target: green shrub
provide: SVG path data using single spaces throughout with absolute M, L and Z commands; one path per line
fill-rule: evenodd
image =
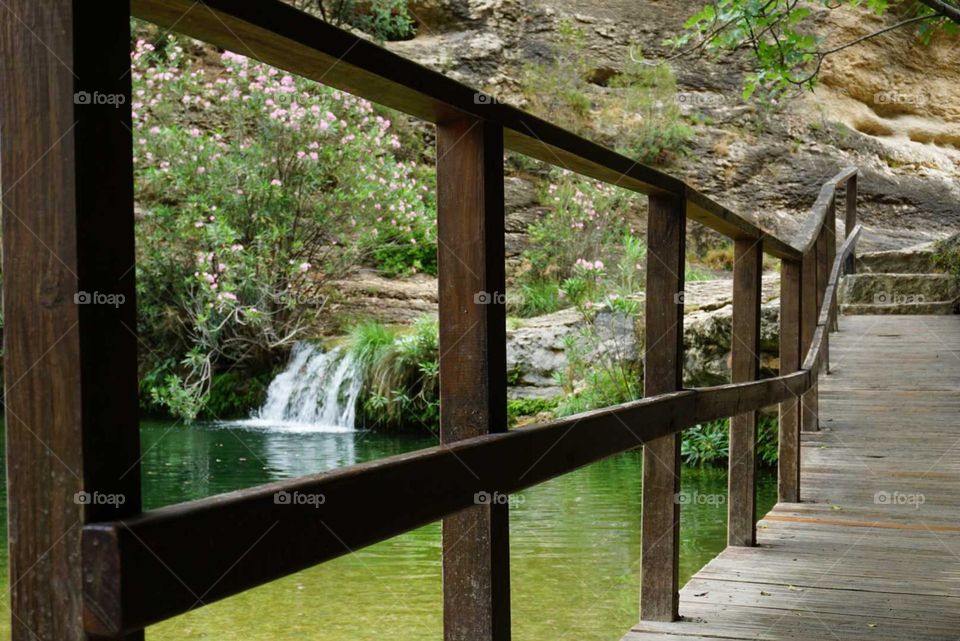
M 575 26 L 568 17 L 560 21 L 557 32 L 558 42 L 552 57 L 546 62 L 527 65 L 523 74 L 523 90 L 531 111 L 580 134 L 588 129 L 588 116 L 592 108 L 591 100 L 587 92 L 589 85 L 586 79 L 590 70 L 589 61 L 583 54 L 587 38 L 583 30 Z
M 685 277 L 684 275 L 685 282 L 697 282 L 713 280 L 716 278 L 709 272 L 692 265 L 687 264 L 685 270 Z
M 618 152 L 645 163 L 666 164 L 671 154 L 684 153 L 693 137 L 693 129 L 682 120 L 680 108 L 677 99 L 676 76 L 667 64 L 650 65 L 636 61 L 631 57 L 627 61 L 623 72 L 612 79 L 610 85 L 615 90 L 619 90 L 607 104 L 605 118 L 619 118 L 625 123 L 615 144 Z
M 262 406 L 267 396 L 267 390 L 275 372 L 269 371 L 257 373 L 231 371 L 214 376 L 208 397 L 199 418 L 209 419 L 231 419 L 248 417 L 253 410 Z
M 685 464 L 696 465 L 726 464 L 729 454 L 729 419 L 720 419 L 692 427 L 682 432 L 681 455 Z M 775 465 L 778 459 L 778 421 L 776 417 L 760 414 L 757 427 L 757 456 L 760 464 L 768 466 Z
M 708 268 L 720 271 L 733 271 L 734 263 L 734 247 L 731 245 L 726 245 L 722 247 L 709 249 L 700 260 L 699 262 Z
M 407 0 L 372 0 L 368 2 L 359 2 L 355 0 L 292 0 L 291 4 L 298 8 L 318 15 L 324 20 L 338 26 L 349 25 L 370 35 L 379 42 L 408 39 L 415 35 L 415 24 Z
M 529 268 L 521 275 L 522 283 L 561 281 L 573 275 L 579 261 L 589 260 L 592 264 L 600 260 L 601 265 L 613 265 L 628 251 L 643 247 L 642 241 L 636 239 L 628 221 L 631 214 L 640 211 L 640 202 L 637 194 L 563 171 L 557 171 L 540 195 L 540 202 L 548 208 L 547 213 L 528 228 L 530 246 L 522 255 Z M 624 239 L 630 239 L 631 246 L 626 250 Z
M 582 368 L 582 379 L 577 383 L 577 387 L 561 398 L 556 409 L 557 416 L 567 416 L 636 400 L 642 396 L 642 378 L 637 364 L 620 361 L 614 361 L 601 366 L 576 366 Z M 569 388 L 571 382 L 561 377 L 561 381 Z
M 552 313 L 567 306 L 566 302 L 562 299 L 560 283 L 554 280 L 534 280 L 527 282 L 522 282 L 519 286 L 519 303 L 514 303 L 510 297 L 508 305 L 511 313 L 524 318 Z
M 960 279 L 960 234 L 957 234 L 947 239 L 937 241 L 934 246 L 934 254 L 933 258 L 934 266 L 948 274 L 952 274 Z
M 439 347 L 438 324 L 434 319 L 424 318 L 416 322 L 409 333 L 396 332 L 375 323 L 366 324 L 351 334 L 350 349 L 360 362 L 363 381 L 361 396 L 361 421 L 373 429 L 418 431 L 425 428 L 436 433 L 439 428 Z
M 533 399 L 514 399 L 508 400 L 507 408 L 508 414 L 508 422 L 511 427 L 516 425 L 521 418 L 530 417 L 535 416 L 544 412 L 551 412 L 555 410 L 558 404 L 559 399 L 543 399 L 535 398 Z
M 568 18 L 559 23 L 554 54 L 548 61 L 527 66 L 523 78 L 523 91 L 531 111 L 584 136 L 607 143 L 621 153 L 640 162 L 662 164 L 668 162 L 672 155 L 685 152 L 693 135 L 693 129 L 683 121 L 677 98 L 676 76 L 667 64 L 648 65 L 628 57 L 622 72 L 611 79 L 607 90 L 602 92 L 592 89 L 588 79 L 592 70 L 592 64 L 586 52 L 587 35 Z M 608 128 L 611 123 L 617 124 L 612 131 Z

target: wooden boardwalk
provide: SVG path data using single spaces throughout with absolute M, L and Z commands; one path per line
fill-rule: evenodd
M 802 435 L 801 503 L 779 504 L 760 521 L 756 548 L 729 548 L 700 571 L 681 591 L 680 623 L 640 623 L 623 641 L 662 641 L 722 639 L 800 640 L 960 640 L 960 316 L 857 316 L 840 318 L 840 333 L 831 336 L 832 374 L 820 381 L 821 431 Z

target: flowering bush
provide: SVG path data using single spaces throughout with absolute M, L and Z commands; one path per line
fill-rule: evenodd
M 277 348 L 291 342 L 316 321 L 324 306 L 329 281 L 365 259 L 392 275 L 411 270 L 435 270 L 435 220 L 431 172 L 414 162 L 397 160 L 401 145 L 389 119 L 364 100 L 300 79 L 232 53 L 223 54 L 218 64 L 199 64 L 199 52 L 169 36 L 156 47 L 140 39 L 133 52 L 134 128 L 137 199 L 144 208 L 138 221 L 138 287 L 141 334 L 154 351 L 145 354 L 145 379 L 152 402 L 189 419 L 201 410 L 213 373 L 238 366 L 271 364 Z
M 634 232 L 629 223 L 630 216 L 640 207 L 635 193 L 562 171 L 557 178 L 549 183 L 541 195 L 541 202 L 549 208 L 548 214 L 529 228 L 531 248 L 524 253 L 530 267 L 526 277 L 531 280 L 561 280 L 573 275 L 578 260 L 587 258 L 609 264 L 615 263 L 623 237 Z

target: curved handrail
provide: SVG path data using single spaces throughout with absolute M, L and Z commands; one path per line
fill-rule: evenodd
M 853 165 L 844 169 L 823 185 L 817 199 L 812 208 L 799 233 L 799 239 L 790 245 L 801 254 L 805 254 L 812 249 L 826 220 L 830 207 L 834 206 L 837 188 L 845 185 L 850 179 L 858 174 L 858 168 Z

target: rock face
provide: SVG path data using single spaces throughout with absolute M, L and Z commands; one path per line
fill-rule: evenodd
M 576 310 L 571 309 L 522 321 L 507 332 L 508 369 L 514 381 L 509 394 L 514 398 L 547 398 L 560 395 L 562 391 L 555 376 L 569 367 L 565 351 L 566 341 L 574 339 L 584 327 L 584 320 Z M 684 384 L 689 387 L 712 385 L 729 382 L 730 370 L 729 360 L 732 330 L 732 280 L 719 280 L 687 284 L 685 292 L 684 342 L 685 351 Z M 640 362 L 643 352 L 642 313 L 635 319 L 605 309 L 598 313 L 595 323 L 600 340 L 599 351 L 618 358 Z M 778 368 L 779 276 L 773 274 L 764 277 L 761 313 L 761 368 L 774 374 Z M 636 299 L 642 302 L 644 296 L 638 295 Z
M 338 293 L 338 301 L 334 310 L 339 317 L 346 318 L 352 317 L 376 320 L 388 324 L 409 323 L 427 314 L 436 314 L 438 297 L 436 278 L 425 274 L 419 274 L 409 278 L 401 279 L 386 278 L 369 269 L 362 269 L 347 279 L 334 283 L 334 287 Z
M 666 168 L 766 228 L 788 238 L 802 223 L 823 182 L 848 164 L 860 166 L 860 220 L 866 225 L 860 248 L 887 250 L 941 238 L 960 227 L 960 68 L 954 63 L 959 39 L 944 37 L 924 47 L 910 29 L 901 29 L 825 59 L 822 87 L 814 94 L 794 97 L 770 116 L 759 114 L 755 105 L 741 101 L 742 78 L 751 61 L 745 54 L 718 60 L 684 57 L 670 61 L 677 76 L 680 108 L 700 119 L 690 153 Z M 419 27 L 416 39 L 388 44 L 397 52 L 512 103 L 524 106 L 522 83 L 524 65 L 553 57 L 560 20 L 568 19 L 587 34 L 583 55 L 589 62 L 596 93 L 606 92 L 605 82 L 622 68 L 631 53 L 652 59 L 666 54 L 662 40 L 681 31 L 684 20 L 703 7 L 701 0 L 678 0 L 667 3 L 655 0 L 412 0 L 410 6 Z M 814 15 L 816 30 L 830 45 L 848 42 L 897 20 L 893 14 L 881 20 L 867 10 L 846 7 L 836 10 L 818 9 Z M 513 253 L 522 247 L 522 224 L 538 213 L 527 204 L 514 220 L 507 246 Z M 607 136 L 615 143 L 617 132 L 614 122 Z
M 857 256 L 857 273 L 845 276 L 841 281 L 838 293 L 842 314 L 952 314 L 960 312 L 960 281 L 956 276 L 943 273 L 935 264 L 934 258 L 937 249 L 931 242 L 899 250 L 863 253 Z M 960 235 L 955 235 L 943 243 L 944 248 L 960 244 Z

